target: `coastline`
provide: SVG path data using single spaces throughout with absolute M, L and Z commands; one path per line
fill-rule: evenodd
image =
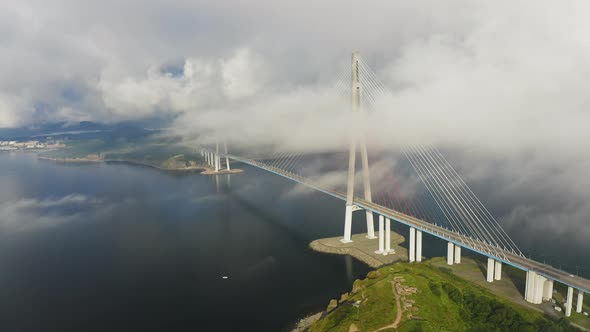
M 208 169 L 204 167 L 196 167 L 174 168 L 165 168 L 155 165 L 140 161 L 135 160 L 119 159 L 103 159 L 82 157 L 80 158 L 58 158 L 42 156 L 37 155 L 37 159 L 49 161 L 59 163 L 78 163 L 82 164 L 87 163 L 120 163 L 141 166 L 153 168 L 161 171 L 178 172 L 204 172 Z
M 204 166 L 194 166 L 179 168 L 166 168 L 156 165 L 141 161 L 129 159 L 104 159 L 83 157 L 73 158 L 61 158 L 49 157 L 37 155 L 37 159 L 60 163 L 77 163 L 81 164 L 92 163 L 118 163 L 125 164 L 148 167 L 167 172 L 192 172 L 199 173 L 203 175 L 214 175 L 233 174 L 242 173 L 243 169 L 221 170 L 215 173 L 214 169 Z

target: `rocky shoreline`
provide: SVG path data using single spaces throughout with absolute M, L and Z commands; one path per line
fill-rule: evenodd
M 37 155 L 37 159 L 55 162 L 58 163 L 121 163 L 148 167 L 167 172 L 197 172 L 203 175 L 214 175 L 233 174 L 242 173 L 243 169 L 221 170 L 216 172 L 214 169 L 204 166 L 195 166 L 171 168 L 167 168 L 144 162 L 135 160 L 119 159 L 105 159 L 84 157 L 70 158 L 58 158 L 42 156 Z
M 291 331 L 292 332 L 303 332 L 308 331 L 311 326 L 320 319 L 321 319 L 324 313 L 323 311 L 317 313 L 306 316 L 298 321 L 296 325 Z
M 157 169 L 163 171 L 182 172 L 191 171 L 200 172 L 204 172 L 208 170 L 208 168 L 202 167 L 195 167 L 173 168 L 165 168 L 155 165 L 135 160 L 117 159 L 104 159 L 83 157 L 79 158 L 58 158 L 41 156 L 37 156 L 38 159 L 50 161 L 60 163 L 123 163 L 128 164 L 148 167 Z

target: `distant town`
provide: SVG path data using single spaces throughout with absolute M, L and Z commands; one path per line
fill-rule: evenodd
M 11 140 L 7 141 L 0 141 L 0 151 L 28 150 L 40 150 L 60 148 L 65 147 L 65 144 L 61 141 L 55 140 L 51 137 L 48 137 L 43 141 L 36 140 L 20 141 Z

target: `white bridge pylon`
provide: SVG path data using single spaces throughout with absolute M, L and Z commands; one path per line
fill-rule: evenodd
M 502 271 L 505 264 L 527 272 L 525 300 L 532 303 L 550 300 L 553 294 L 553 282 L 560 282 L 568 287 L 565 315 L 569 316 L 574 310 L 578 313 L 583 310 L 583 295 L 590 293 L 590 281 L 547 264 L 538 262 L 526 257 L 494 217 L 436 147 L 432 145 L 406 147 L 402 150 L 408 164 L 420 180 L 421 186 L 414 197 L 416 204 L 407 204 L 404 198 L 395 198 L 395 188 L 374 192 L 377 201 L 380 193 L 382 202 L 373 202 L 370 179 L 366 140 L 362 133 L 351 131 L 349 139 L 348 169 L 346 183 L 327 185 L 308 170 L 314 170 L 299 167 L 309 163 L 309 154 L 274 151 L 270 156 L 262 158 L 242 155 L 228 154 L 227 147 L 215 145 L 201 153 L 209 166 L 221 170 L 220 157 L 225 157 L 228 170 L 230 158 L 273 173 L 334 197 L 345 202 L 345 213 L 343 242 L 352 242 L 351 231 L 354 211 L 365 210 L 367 223 L 367 238 L 375 238 L 373 215 L 379 216 L 379 242 L 375 241 L 375 248 L 379 254 L 387 254 L 391 247 L 389 235 L 392 221 L 408 226 L 408 261 L 419 262 L 423 259 L 422 252 L 423 236 L 447 241 L 447 265 L 461 264 L 462 251 L 467 250 L 487 257 L 486 281 L 491 282 L 501 281 L 507 275 Z M 346 80 L 338 79 L 332 94 L 348 97 L 351 92 L 351 112 L 369 112 L 377 97 L 383 94 L 391 94 L 357 53 L 352 54 L 350 91 L 348 85 L 348 69 L 345 74 Z M 360 149 L 364 197 L 354 196 L 356 155 Z M 253 156 L 258 156 L 264 152 L 255 151 Z M 393 198 L 388 195 L 393 192 Z
M 345 212 L 344 235 L 340 242 L 347 243 L 352 241 L 351 235 L 352 221 L 352 214 L 355 209 L 353 205 L 354 197 L 354 190 L 357 141 L 360 146 L 362 170 L 362 178 L 364 190 L 364 199 L 369 202 L 372 202 L 370 179 L 367 148 L 365 138 L 362 132 L 360 135 L 353 131 L 350 136 L 349 153 L 349 160 L 347 180 L 347 191 Z M 352 112 L 363 112 L 361 101 L 362 86 L 359 77 L 360 66 L 359 61 L 359 56 L 357 52 L 353 52 L 352 57 L 351 80 L 351 100 Z M 373 213 L 366 210 L 367 238 L 371 239 L 375 239 Z M 380 237 L 383 237 L 382 228 L 380 225 Z M 380 251 L 383 252 L 380 246 Z

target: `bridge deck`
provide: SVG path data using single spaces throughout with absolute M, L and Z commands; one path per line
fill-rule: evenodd
M 354 204 L 360 207 L 401 223 L 415 228 L 419 230 L 474 251 L 491 258 L 500 261 L 526 271 L 532 270 L 552 280 L 558 281 L 568 286 L 590 293 L 590 280 L 576 276 L 548 265 L 524 257 L 517 254 L 465 236 L 447 229 L 405 214 L 384 206 L 355 197 Z M 346 202 L 346 197 L 345 193 L 324 187 L 305 178 L 296 174 L 250 159 L 232 155 L 227 155 L 228 157 L 256 167 L 263 169 L 335 197 Z

